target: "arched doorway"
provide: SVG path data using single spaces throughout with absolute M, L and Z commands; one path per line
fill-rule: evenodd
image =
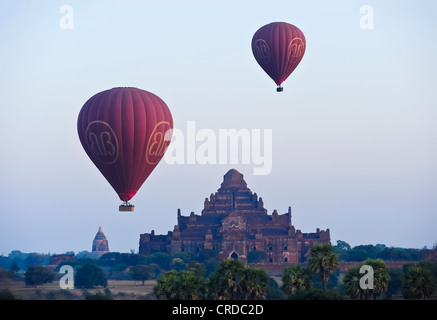
M 238 260 L 238 255 L 235 251 L 231 254 L 230 258 L 233 259 Z

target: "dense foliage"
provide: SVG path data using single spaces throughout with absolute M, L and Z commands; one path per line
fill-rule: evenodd
M 42 285 L 42 284 L 51 282 L 55 279 L 55 275 L 54 274 L 49 268 L 42 266 L 29 266 L 25 275 L 25 284 L 28 285 L 33 286 L 37 286 Z
M 383 245 L 364 245 L 353 247 L 343 241 L 337 241 L 337 246 L 316 244 L 310 250 L 308 264 L 296 264 L 286 267 L 282 272 L 268 273 L 263 269 L 253 268 L 261 263 L 266 263 L 266 254 L 261 251 L 252 251 L 246 256 L 250 265 L 246 266 L 240 261 L 231 259 L 219 263 L 217 250 L 204 250 L 197 254 L 190 252 L 182 252 L 174 255 L 158 252 L 146 257 L 138 254 L 113 252 L 105 254 L 98 259 L 84 252 L 75 256 L 77 260 L 61 263 L 52 271 L 47 267 L 50 255 L 13 251 L 6 257 L 0 255 L 0 280 L 7 278 L 24 282 L 28 285 L 37 286 L 60 278 L 59 270 L 62 265 L 70 265 L 74 270 L 75 288 L 106 287 L 108 280 L 132 280 L 144 282 L 150 280 L 156 280 L 154 292 L 158 299 L 220 299 L 224 300 L 243 299 L 397 299 L 437 299 L 437 263 L 423 260 L 429 250 L 390 248 Z M 363 264 L 372 266 L 374 273 L 374 289 L 362 290 L 359 283 L 361 277 L 360 268 Z M 401 260 L 412 261 L 397 269 L 388 269 L 385 262 L 391 260 Z M 338 267 L 344 261 L 359 261 L 358 265 L 342 272 Z M 111 299 L 109 294 L 87 295 L 87 299 Z M 0 296 L 4 299 L 14 298 L 11 292 L 3 291 Z
M 96 286 L 100 286 L 107 287 L 107 280 L 105 275 L 102 269 L 97 266 L 93 264 L 85 264 L 77 270 L 75 278 L 75 288 L 93 288 Z
M 426 258 L 426 252 L 421 249 L 388 247 L 384 244 L 370 245 L 360 245 L 352 247 L 344 241 L 338 240 L 336 245 L 333 247 L 335 252 L 338 256 L 339 261 L 363 261 L 369 258 L 372 259 L 378 259 L 396 261 L 419 261 Z

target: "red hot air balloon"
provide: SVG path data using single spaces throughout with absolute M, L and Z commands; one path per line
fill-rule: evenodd
M 100 92 L 91 97 L 83 106 L 78 117 L 78 132 L 81 144 L 92 161 L 114 189 L 124 203 L 119 207 L 120 211 L 133 211 L 134 206 L 128 203 L 151 173 L 163 156 L 171 140 L 173 125 L 172 116 L 168 107 L 159 97 L 147 91 L 130 87 L 115 88 Z
M 289 76 L 299 64 L 305 52 L 306 46 L 306 41 L 304 35 L 300 29 L 291 24 L 283 22 L 274 22 L 264 26 L 257 30 L 252 39 L 252 49 L 255 59 L 262 68 L 273 80 L 278 85 L 277 90 L 279 92 L 284 91 L 280 84 L 286 80 Z

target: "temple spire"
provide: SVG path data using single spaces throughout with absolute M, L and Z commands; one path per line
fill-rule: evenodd
M 93 241 L 92 246 L 92 253 L 97 257 L 99 257 L 105 253 L 111 252 L 109 250 L 108 240 L 104 234 L 101 226 L 99 226 L 99 229 Z

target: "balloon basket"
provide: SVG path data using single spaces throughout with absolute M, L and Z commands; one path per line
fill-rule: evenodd
M 282 92 L 283 91 L 283 87 L 278 86 L 276 90 L 278 92 Z
M 136 206 L 128 204 L 126 205 L 127 204 L 123 204 L 119 206 L 119 211 L 128 212 L 132 212 L 134 211 L 134 207 Z

